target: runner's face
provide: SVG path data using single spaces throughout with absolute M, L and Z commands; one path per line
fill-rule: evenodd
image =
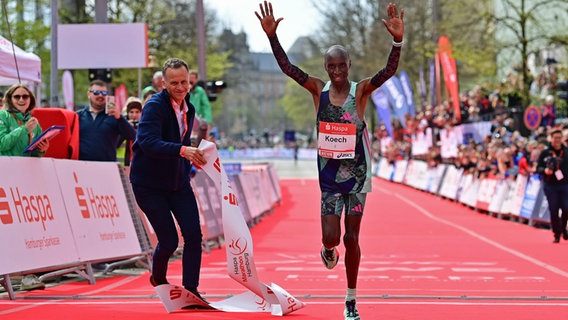
M 167 69 L 164 75 L 164 86 L 169 94 L 177 103 L 181 103 L 189 91 L 190 87 L 189 78 L 189 72 L 183 67 L 173 69 Z
M 339 82 L 344 81 L 348 78 L 350 65 L 350 61 L 346 57 L 338 55 L 339 56 L 332 56 L 328 57 L 325 61 L 325 68 L 331 81 L 334 82 Z

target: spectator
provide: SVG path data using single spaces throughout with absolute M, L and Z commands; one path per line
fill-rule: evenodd
M 115 108 L 105 108 L 106 104 L 106 98 L 108 94 L 106 84 L 100 80 L 95 80 L 91 82 L 87 94 L 89 101 L 89 105 L 81 110 L 77 111 L 79 118 L 79 160 L 102 161 L 117 161 L 117 146 L 120 139 L 134 140 L 136 135 L 136 131 L 130 123 L 121 115 L 120 111 Z
M 148 86 L 143 89 L 141 93 L 141 99 L 146 100 L 148 96 L 147 97 L 148 92 L 151 92 L 156 93 L 162 91 L 163 87 L 163 76 L 162 71 L 156 71 L 153 75 L 152 81 L 151 85 Z
M 140 117 L 142 110 L 142 103 L 139 98 L 133 97 L 129 97 L 126 102 L 126 117 L 128 121 L 133 127 L 135 129 L 137 129 Z M 119 144 L 119 148 L 117 154 L 118 159 L 123 159 L 124 163 L 124 166 L 129 166 L 132 156 L 132 145 L 135 140 L 124 139 Z
M 555 124 L 556 112 L 554 97 L 551 95 L 547 95 L 545 99 L 544 103 L 542 107 L 542 117 L 541 126 L 548 127 L 554 127 Z
M 152 87 L 158 92 L 162 91 L 163 89 L 163 75 L 162 71 L 156 71 L 153 76 Z
M 22 84 L 15 84 L 8 89 L 3 99 L 3 110 L 0 110 L 0 156 L 27 156 L 40 157 L 44 155 L 50 145 L 47 139 L 40 142 L 36 149 L 31 152 L 23 153 L 27 146 L 38 136 L 42 133 L 42 129 L 37 119 L 31 115 L 33 110 L 36 106 L 36 100 L 32 91 Z
M 191 85 L 190 96 L 190 101 L 194 106 L 196 111 L 196 115 L 205 120 L 210 127 L 212 123 L 212 111 L 208 96 L 205 88 L 197 84 L 199 83 L 198 74 L 195 70 L 190 71 L 190 76 L 189 80 Z
M 150 88 L 150 89 L 144 92 L 142 98 L 142 106 L 144 106 L 147 101 L 152 97 L 152 95 L 157 93 L 157 92 L 154 88 Z
M 537 168 L 537 172 L 541 174 L 544 187 L 544 192 L 548 202 L 550 213 L 550 222 L 554 236 L 553 243 L 559 243 L 561 235 L 564 240 L 568 240 L 568 232 L 566 228 L 568 220 L 568 147 L 564 146 L 562 142 L 562 131 L 559 129 L 554 129 L 550 134 L 551 138 L 549 148 L 543 150 L 538 159 Z

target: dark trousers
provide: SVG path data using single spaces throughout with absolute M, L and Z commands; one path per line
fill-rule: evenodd
M 550 221 L 552 230 L 555 236 L 561 236 L 566 229 L 568 218 L 568 184 L 558 185 L 553 185 L 544 183 L 544 192 L 547 199 L 550 212 Z M 562 212 L 561 217 L 559 217 L 559 212 L 561 208 Z
M 187 288 L 197 289 L 199 281 L 202 253 L 202 234 L 200 225 L 198 208 L 195 196 L 190 186 L 176 191 L 166 191 L 132 185 L 134 193 L 139 207 L 146 215 L 158 238 L 158 243 L 153 254 L 152 275 L 156 281 L 161 282 L 166 280 L 167 271 L 169 259 L 178 247 L 179 240 L 173 216 L 177 220 L 184 242 L 182 260 L 182 285 Z

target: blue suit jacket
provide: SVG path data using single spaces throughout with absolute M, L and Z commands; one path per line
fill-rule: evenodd
M 181 145 L 191 146 L 191 131 L 195 115 L 195 107 L 190 103 L 189 94 L 184 98 L 189 108 L 186 114 L 188 127 L 184 136 L 180 138 L 180 132 L 178 122 L 171 101 L 170 96 L 166 90 L 162 90 L 161 92 L 152 96 L 143 107 L 141 118 L 138 127 L 137 136 L 132 148 L 133 156 L 130 168 L 130 180 L 133 185 L 173 191 L 189 185 L 191 162 L 180 156 Z

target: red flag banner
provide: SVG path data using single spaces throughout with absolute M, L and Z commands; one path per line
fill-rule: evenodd
M 446 88 L 449 94 L 450 100 L 449 102 L 451 103 L 454 109 L 455 118 L 459 121 L 461 118 L 460 107 L 458 81 L 457 71 L 455 59 L 452 56 L 452 50 L 450 41 L 447 36 L 443 36 L 439 38 L 438 46 L 439 46 L 438 52 L 439 50 L 440 61 L 443 71 Z

